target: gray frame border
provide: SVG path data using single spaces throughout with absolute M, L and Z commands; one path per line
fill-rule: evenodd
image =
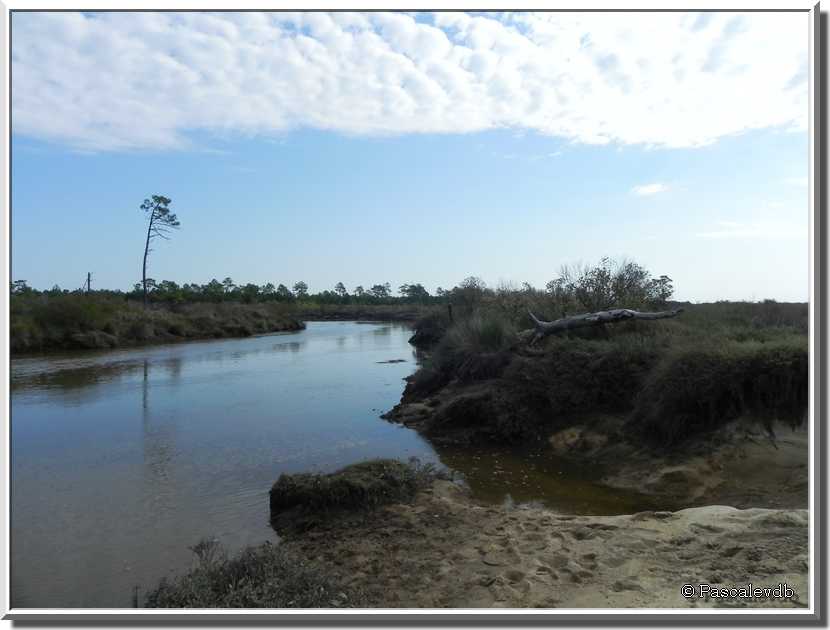
M 792 625 L 827 627 L 827 431 L 823 423 L 827 418 L 827 314 L 828 264 L 827 183 L 827 96 L 824 76 L 827 60 L 828 17 L 817 2 L 812 9 L 739 10 L 771 12 L 810 11 L 813 15 L 811 38 L 814 55 L 810 79 L 813 117 L 810 122 L 810 160 L 813 166 L 810 183 L 812 201 L 813 240 L 811 247 L 813 274 L 810 286 L 813 298 L 810 308 L 814 344 L 811 365 L 814 374 L 812 397 L 814 427 L 812 497 L 816 525 L 811 532 L 816 568 L 813 596 L 815 607 L 812 615 L 754 612 L 738 615 L 718 613 L 690 614 L 682 612 L 620 615 L 615 610 L 577 614 L 568 612 L 527 614 L 518 609 L 513 613 L 426 613 L 408 614 L 405 608 L 396 613 L 382 608 L 376 613 L 334 614 L 277 612 L 256 614 L 241 612 L 206 613 L 202 612 L 172 614 L 163 612 L 134 614 L 126 612 L 27 613 L 21 608 L 5 613 L 2 618 L 22 627 L 47 626 L 81 627 L 118 625 L 137 627 L 160 622 L 172 622 L 185 626 L 224 626 L 240 622 L 255 626 L 273 626 L 275 622 L 293 626 L 387 626 L 414 627 L 441 622 L 461 626 L 547 626 L 557 623 L 578 626 L 642 626 L 723 624 L 732 626 L 757 627 Z M 8 100 L 3 104 L 8 114 L 7 151 L 1 157 L 3 176 L 8 178 L 9 244 L 5 264 L 9 274 L 11 270 L 11 14 L 18 12 L 74 12 L 81 9 L 9 9 L 0 3 L 8 19 L 7 62 L 1 70 L 4 79 L 8 76 Z M 547 12 L 599 12 L 611 9 L 537 9 Z M 687 9 L 619 9 L 626 12 L 681 12 Z M 2 301 L 7 339 L 9 322 L 8 299 L 4 294 Z M 9 429 L 3 465 L 9 473 L 10 445 Z M 4 510 L 10 511 L 10 485 L 5 485 Z M 145 9 L 154 12 L 194 12 L 198 9 Z M 728 8 L 706 9 L 697 8 L 693 11 L 727 12 Z M 2 595 L 3 608 L 9 604 L 8 589 Z M 6 548 L 6 574 L 10 579 L 9 556 Z M 111 9 L 106 12 L 136 12 L 132 9 Z M 3 530 L 9 526 L 8 512 L 2 523 Z M 216 11 L 240 12 L 244 10 L 230 8 Z M 510 7 L 510 11 L 533 10 Z M 7 411 L 11 423 L 10 402 Z M 8 345 L 3 353 L 7 357 Z

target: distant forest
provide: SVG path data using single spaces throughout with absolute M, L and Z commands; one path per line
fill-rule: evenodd
M 636 263 L 628 261 L 617 262 L 604 257 L 599 264 L 592 266 L 564 266 L 556 278 L 547 283 L 544 289 L 537 289 L 526 282 L 519 285 L 504 282 L 493 290 L 481 278 L 470 275 L 450 290 L 438 287 L 433 295 L 420 283 L 403 284 L 394 292 L 390 282 L 354 287 L 350 292 L 341 281 L 329 289 L 310 294 L 307 283 L 301 281 L 294 283 L 291 288 L 284 284 L 236 284 L 230 276 L 221 281 L 214 279 L 206 284 L 189 283 L 181 284 L 168 280 L 158 281 L 147 277 L 148 299 L 153 304 L 179 304 L 203 302 L 276 303 L 359 304 L 420 304 L 425 305 L 448 302 L 470 304 L 492 297 L 511 294 L 544 295 L 594 310 L 625 302 L 632 306 L 665 304 L 673 295 L 672 279 L 664 275 L 653 278 L 647 270 Z M 24 279 L 11 282 L 11 294 L 19 296 L 79 294 L 88 292 L 139 301 L 143 298 L 142 282 L 136 283 L 131 291 L 78 289 L 72 291 L 56 286 L 48 290 L 33 289 Z

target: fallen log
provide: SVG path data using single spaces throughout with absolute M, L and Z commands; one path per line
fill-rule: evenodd
M 534 323 L 534 329 L 525 332 L 525 336 L 529 339 L 528 344 L 532 345 L 547 335 L 559 333 L 578 328 L 616 323 L 633 319 L 654 320 L 674 317 L 683 311 L 682 307 L 668 311 L 650 312 L 642 312 L 630 309 L 615 309 L 564 317 L 553 321 L 548 322 L 539 320 L 532 312 L 527 311 Z

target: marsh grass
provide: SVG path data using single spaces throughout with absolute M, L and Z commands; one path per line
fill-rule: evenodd
M 412 378 L 412 387 L 421 392 L 427 393 L 441 387 L 454 377 L 464 382 L 498 377 L 510 361 L 510 348 L 517 342 L 517 330 L 511 321 L 497 312 L 476 313 L 461 319 L 449 326 L 432 351 L 430 356 L 421 370 Z
M 303 608 L 358 607 L 364 605 L 359 595 L 346 589 L 320 567 L 287 550 L 283 545 L 265 544 L 245 548 L 231 559 L 216 540 L 205 539 L 190 548 L 195 554 L 195 567 L 186 574 L 171 580 L 164 579 L 146 595 L 145 605 L 151 608 Z
M 276 521 L 287 511 L 317 515 L 340 511 L 358 511 L 369 510 L 384 504 L 411 500 L 418 491 L 426 487 L 441 474 L 432 464 L 424 464 L 414 458 L 407 462 L 388 459 L 375 459 L 351 465 L 330 474 L 282 474 L 270 490 L 270 506 L 272 522 Z
M 200 303 L 175 305 L 155 305 L 145 309 L 140 305 L 115 296 L 94 294 L 71 293 L 54 295 L 41 294 L 11 297 L 11 314 L 10 346 L 13 353 L 58 349 L 103 348 L 196 338 L 216 338 L 234 336 L 244 336 L 299 327 L 291 305 L 279 304 Z
M 738 417 L 749 416 L 771 428 L 773 419 L 799 426 L 806 414 L 808 385 L 807 304 L 760 303 L 717 303 L 685 306 L 686 311 L 678 318 L 655 321 L 630 321 L 569 335 L 549 336 L 534 350 L 520 343 L 519 330 L 530 323 L 517 324 L 499 308 L 484 308 L 450 326 L 410 382 L 404 399 L 408 401 L 430 395 L 450 383 L 468 383 L 493 379 L 494 394 L 449 407 L 446 413 L 458 415 L 448 423 L 470 427 L 476 419 L 486 439 L 527 440 L 599 413 L 619 416 L 621 433 L 664 449 L 717 428 Z
M 795 427 L 804 421 L 807 409 L 808 379 L 808 359 L 806 339 L 799 336 L 791 336 L 769 341 L 730 341 L 722 344 L 680 348 L 667 354 L 649 376 L 638 394 L 630 425 L 650 442 L 669 447 L 697 435 L 703 435 L 743 415 L 760 420 L 771 432 L 773 420 L 786 422 Z

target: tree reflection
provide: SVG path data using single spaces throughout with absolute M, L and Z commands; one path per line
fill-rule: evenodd
M 174 505 L 170 483 L 170 469 L 175 453 L 174 438 L 171 426 L 167 425 L 160 419 L 154 421 L 150 405 L 150 394 L 151 378 L 150 361 L 144 358 L 142 368 L 142 449 L 144 466 L 145 498 L 149 508 L 154 511 L 169 511 Z M 173 378 L 178 378 L 180 371 L 180 363 L 174 361 L 166 367 L 172 370 Z

